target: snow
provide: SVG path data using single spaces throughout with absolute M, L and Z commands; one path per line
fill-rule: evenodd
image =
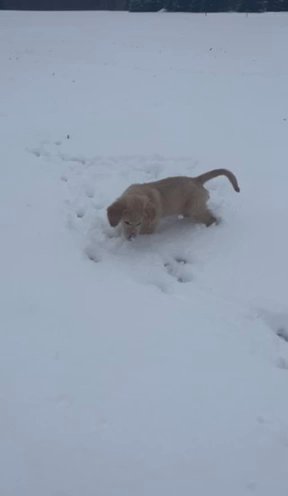
M 1 92 L 0 97 L 1 162 L 0 329 L 0 494 L 7 496 L 121 496 L 229 495 L 287 496 L 288 424 L 287 186 L 288 74 L 286 59 L 288 14 L 240 15 L 141 14 L 86 12 L 28 13 L 2 11 L 0 17 Z M 211 206 L 223 221 L 210 229 L 175 220 L 164 221 L 155 235 L 139 237 L 132 243 L 126 242 L 107 224 L 106 207 L 131 183 L 158 179 L 171 175 L 195 175 L 215 167 L 228 167 L 237 175 L 242 192 L 237 196 L 224 177 L 207 183 L 211 196 Z

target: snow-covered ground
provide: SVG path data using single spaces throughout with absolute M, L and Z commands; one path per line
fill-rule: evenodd
M 288 496 L 288 219 L 288 68 L 287 63 L 288 15 L 210 15 L 99 13 L 13 13 L 0 11 L 0 16 L 0 140 L 1 144 L 0 217 L 1 234 L 0 253 L 0 494 L 4 496 L 240 496 Z M 173 175 L 195 175 L 216 167 L 227 167 L 236 173 L 242 192 L 237 196 L 224 177 L 210 182 L 211 204 L 223 222 L 209 229 L 182 221 L 164 222 L 157 234 L 125 243 L 106 222 L 106 207 L 130 184 Z

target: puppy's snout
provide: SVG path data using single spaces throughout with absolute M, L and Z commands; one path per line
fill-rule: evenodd
M 128 235 L 128 240 L 130 241 L 134 239 L 135 239 L 136 235 L 136 233 L 132 233 Z

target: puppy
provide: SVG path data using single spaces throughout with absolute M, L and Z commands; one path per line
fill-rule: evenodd
M 232 172 L 226 169 L 215 169 L 193 178 L 181 176 L 168 178 L 153 182 L 141 184 L 134 184 L 127 188 L 120 197 L 112 204 L 108 207 L 107 212 L 108 219 L 111 226 L 115 227 L 121 222 L 124 235 L 129 240 L 133 239 L 139 234 L 149 234 L 154 232 L 161 218 L 174 215 L 181 215 L 193 219 L 194 222 L 202 223 L 209 226 L 217 221 L 216 217 L 212 213 L 207 206 L 209 195 L 208 191 L 205 189 L 204 184 L 211 179 L 222 175 L 227 177 L 236 192 L 240 191 L 236 177 Z

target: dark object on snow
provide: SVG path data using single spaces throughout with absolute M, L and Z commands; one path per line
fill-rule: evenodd
M 285 341 L 288 342 L 288 330 L 284 328 L 279 328 L 276 333 L 278 337 L 279 337 Z

